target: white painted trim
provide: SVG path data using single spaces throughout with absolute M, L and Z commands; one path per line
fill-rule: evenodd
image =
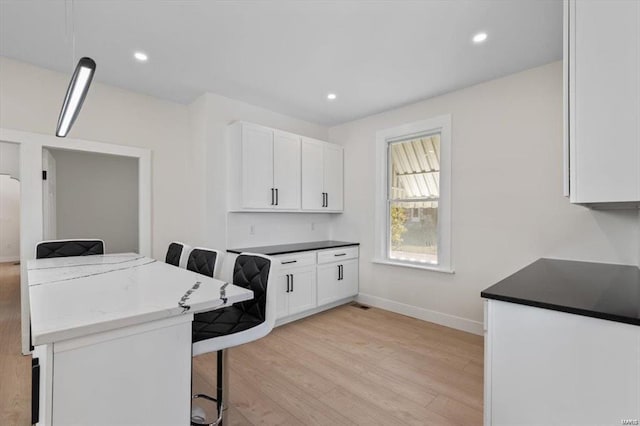
M 20 260 L 20 257 L 18 256 L 0 256 L 0 263 L 11 262 L 16 262 Z
M 359 293 L 356 300 L 360 303 L 419 319 L 463 331 L 478 335 L 483 335 L 483 323 L 481 322 L 419 307 L 410 305 L 371 295 Z
M 444 115 L 415 122 L 376 132 L 376 197 L 374 213 L 375 259 L 389 259 L 386 252 L 387 238 L 387 184 L 388 164 L 387 147 L 389 141 L 408 136 L 434 132 L 440 132 L 440 190 L 438 208 L 438 271 L 442 270 L 449 271 L 453 270 L 452 242 L 451 234 L 452 230 L 452 212 L 451 201 L 452 197 L 451 182 L 451 140 L 451 115 Z
M 139 253 L 151 258 L 152 237 L 151 206 L 151 150 L 143 148 L 70 138 L 60 138 L 50 135 L 0 128 L 0 141 L 20 144 L 21 213 L 20 220 L 21 304 L 22 353 L 29 354 L 29 306 L 26 262 L 34 257 L 34 249 L 36 244 L 43 239 L 43 187 L 41 177 L 41 171 L 43 166 L 42 155 L 42 148 L 50 148 L 107 154 L 138 158 L 139 174 Z
M 570 135 L 569 128 L 569 113 L 570 109 L 569 100 L 569 0 L 564 0 L 563 3 L 563 135 L 564 139 L 563 144 L 563 195 L 568 198 L 570 194 L 569 161 L 569 139 Z
M 579 199 L 578 192 L 578 183 L 576 162 L 577 156 L 577 145 L 575 142 L 577 139 L 576 114 L 576 108 L 577 102 L 575 89 L 576 65 L 576 0 L 569 0 L 565 6 L 567 15 L 565 18 L 564 24 L 568 26 L 567 31 L 567 47 L 568 51 L 565 59 L 567 70 L 567 99 L 568 110 L 567 115 L 568 126 L 566 130 L 568 160 L 568 189 L 568 194 L 570 202 L 575 203 Z
M 483 300 L 484 310 L 484 411 L 484 426 L 491 426 L 492 422 L 492 389 L 491 385 L 492 369 L 492 339 L 493 333 L 489 333 L 489 324 L 493 324 L 492 315 L 493 312 L 492 305 L 488 299 Z
M 375 259 L 375 258 L 371 260 L 372 263 L 379 264 L 402 267 L 408 268 L 425 270 L 439 272 L 444 273 L 453 274 L 456 272 L 452 269 L 446 268 L 436 265 L 427 264 L 423 264 L 415 262 L 408 262 L 394 261 L 386 259 Z

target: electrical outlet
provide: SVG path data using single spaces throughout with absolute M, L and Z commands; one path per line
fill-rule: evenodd
M 249 232 L 250 235 L 254 235 L 255 233 L 255 227 L 254 225 L 250 225 Z
M 313 221 L 311 224 L 311 230 L 314 231 L 315 229 L 315 224 Z

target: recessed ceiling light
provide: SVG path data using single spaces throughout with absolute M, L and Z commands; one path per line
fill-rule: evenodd
M 330 100 L 335 100 L 337 97 L 338 96 L 334 93 L 331 93 L 327 94 L 327 99 Z
M 477 44 L 486 41 L 487 37 L 487 33 L 483 32 L 480 32 L 473 36 L 472 41 Z
M 145 62 L 148 60 L 148 56 L 147 54 L 143 52 L 138 51 L 134 53 L 134 57 L 137 61 L 141 62 Z

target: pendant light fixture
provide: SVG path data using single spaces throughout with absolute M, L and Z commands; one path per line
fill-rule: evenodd
M 83 57 L 79 61 L 74 72 L 69 85 L 60 114 L 57 125 L 56 136 L 61 137 L 65 137 L 71 128 L 79 113 L 90 86 L 96 67 L 95 61 L 87 57 Z
M 61 137 L 66 137 L 77 117 L 79 113 L 88 91 L 96 69 L 96 64 L 94 60 L 88 57 L 82 57 L 79 61 L 71 78 L 57 123 L 56 136 Z M 73 1 L 71 1 L 72 47 L 72 56 L 75 57 L 75 30 L 73 27 Z

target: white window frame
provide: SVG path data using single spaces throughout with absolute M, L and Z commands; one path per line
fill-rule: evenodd
M 376 132 L 376 193 L 375 216 L 375 253 L 372 262 L 376 263 L 450 273 L 454 272 L 453 266 L 451 236 L 451 115 L 443 115 L 428 119 L 414 122 Z M 389 231 L 388 190 L 389 146 L 390 142 L 430 133 L 440 133 L 440 165 L 438 215 L 438 264 L 428 264 L 417 262 L 403 261 L 389 258 L 388 241 L 387 235 Z

